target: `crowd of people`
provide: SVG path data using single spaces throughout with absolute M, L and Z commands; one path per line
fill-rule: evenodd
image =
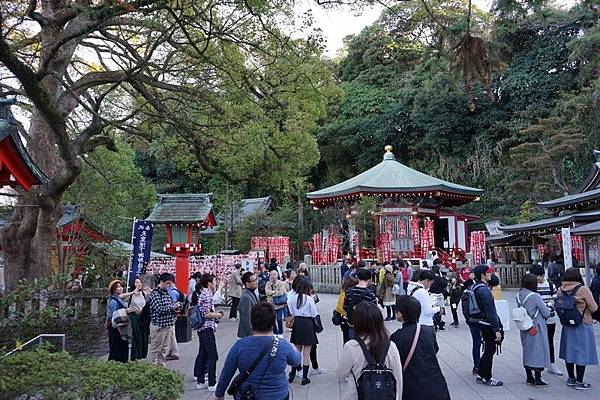
M 159 276 L 156 288 L 149 292 L 138 278 L 132 291 L 125 292 L 120 281 L 111 281 L 107 320 L 110 353 L 108 359 L 124 362 L 148 357 L 149 361 L 164 366 L 168 360 L 179 358 L 174 327 L 177 314 L 190 315 L 193 329 L 198 333 L 199 347 L 193 370 L 197 388 L 214 392 L 217 399 L 223 398 L 226 392 L 238 399 L 255 398 L 269 400 L 288 400 L 289 385 L 299 378 L 300 385 L 311 384 L 311 376 L 326 373 L 318 364 L 317 351 L 322 326 L 318 295 L 315 291 L 306 265 L 283 269 L 272 260 L 255 271 L 243 271 L 240 265 L 235 265 L 227 283 L 231 306 L 228 319 L 237 322 L 237 341 L 229 351 L 218 381 L 216 367 L 218 357 L 216 332 L 224 313 L 215 311 L 216 277 L 210 274 L 194 274 L 190 279 L 191 295 L 187 298 L 173 286 L 173 275 L 166 273 Z M 459 308 L 472 336 L 473 373 L 475 382 L 493 387 L 503 386 L 503 382 L 493 376 L 493 361 L 504 339 L 503 326 L 495 305 L 499 280 L 491 266 L 479 265 L 472 268 L 467 264 L 457 272 L 443 274 L 441 262 L 434 260 L 416 268 L 402 260 L 384 265 L 348 262 L 341 266 L 342 283 L 332 320 L 340 328 L 344 344 L 335 375 L 344 381 L 343 399 L 383 398 L 411 400 L 419 398 L 450 400 L 447 384 L 437 359 L 439 348 L 436 336 L 445 330 L 444 313 L 448 301 L 452 317 L 451 327 L 459 327 Z M 585 287 L 578 268 L 546 272 L 547 268 L 534 264 L 522 280 L 522 285 L 516 296 L 517 309 L 513 310 L 513 320 L 520 331 L 525 383 L 539 387 L 548 385 L 542 375 L 544 371 L 557 375 L 563 375 L 556 361 L 554 339 L 558 321 L 562 326 L 558 357 L 564 361 L 568 377 L 565 384 L 579 390 L 590 389 L 591 385 L 584 381 L 586 366 L 599 364 L 592 323 L 599 316 L 600 267 L 590 287 Z M 399 320 L 403 327 L 390 334 L 385 321 Z M 285 330 L 291 332 L 289 343 L 284 337 Z

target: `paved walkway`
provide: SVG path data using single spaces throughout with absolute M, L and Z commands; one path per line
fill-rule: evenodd
M 578 391 L 566 386 L 566 378 L 544 373 L 544 378 L 551 384 L 545 388 L 536 388 L 526 385 L 521 359 L 521 348 L 518 330 L 507 331 L 501 354 L 494 357 L 494 376 L 504 381 L 505 387 L 494 388 L 476 384 L 471 374 L 471 338 L 465 323 L 458 328 L 449 327 L 447 331 L 441 332 L 437 336 L 440 349 L 438 356 L 442 370 L 447 380 L 452 399 L 459 400 L 539 400 L 583 400 L 600 399 L 600 366 L 589 367 L 586 373 L 586 381 L 592 384 L 592 391 Z M 311 385 L 301 386 L 298 379 L 290 386 L 291 392 L 290 400 L 341 400 L 341 385 L 348 383 L 337 381 L 334 371 L 343 346 L 341 332 L 338 327 L 332 325 L 330 316 L 338 296 L 330 295 L 320 295 L 321 302 L 317 306 L 323 316 L 324 330 L 319 336 L 318 356 L 320 367 L 328 369 L 328 373 L 311 377 Z M 193 364 L 198 348 L 197 335 L 191 342 L 180 344 L 180 360 L 169 362 L 168 367 L 182 372 L 185 376 L 186 391 L 183 399 L 214 399 L 214 394 L 205 390 L 197 391 L 192 377 Z M 236 339 L 237 323 L 227 319 L 220 323 L 217 334 L 217 344 L 219 352 L 219 361 L 217 365 L 217 374 L 221 369 L 229 348 Z M 391 334 L 402 325 L 396 321 L 385 322 Z M 513 308 L 515 293 L 504 291 L 505 296 Z M 596 324 L 596 343 L 600 345 L 600 330 Z M 556 343 L 557 355 L 560 332 L 558 328 Z M 559 359 L 560 368 L 564 370 L 564 363 Z M 446 321 L 451 320 L 451 315 L 446 315 Z

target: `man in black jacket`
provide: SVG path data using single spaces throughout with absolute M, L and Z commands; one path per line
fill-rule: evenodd
M 496 345 L 502 342 L 502 325 L 496 311 L 493 295 L 487 284 L 490 280 L 492 276 L 491 269 L 486 265 L 479 265 L 474 270 L 476 284 L 481 283 L 486 284 L 478 286 L 475 290 L 475 297 L 479 308 L 485 317 L 483 321 L 479 321 L 482 338 L 484 343 L 484 350 L 479 365 L 478 376 L 475 378 L 477 383 L 485 384 L 491 386 L 502 386 L 503 382 L 493 377 L 492 372 L 493 357 L 496 352 Z

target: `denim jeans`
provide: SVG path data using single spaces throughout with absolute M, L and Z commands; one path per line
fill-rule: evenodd
M 284 327 L 283 320 L 285 313 L 286 312 L 285 307 L 283 307 L 276 310 L 276 323 L 273 328 L 273 334 L 279 335 L 283 334 L 283 329 Z
M 216 365 L 218 358 L 215 336 L 213 329 L 204 329 L 199 331 L 198 330 L 199 344 L 199 351 L 196 358 L 194 368 L 194 374 L 197 378 L 197 383 L 204 383 L 206 370 L 208 367 L 208 386 L 216 386 Z
M 472 346 L 473 368 L 479 368 L 480 361 L 481 357 L 481 333 L 479 325 L 474 325 L 468 324 L 472 339 Z

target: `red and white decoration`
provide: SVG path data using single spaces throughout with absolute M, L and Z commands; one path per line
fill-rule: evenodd
M 238 263 L 245 265 L 248 261 L 252 262 L 252 268 L 256 270 L 258 264 L 258 260 L 255 253 L 252 252 L 248 254 L 232 255 L 225 255 L 193 256 L 189 258 L 190 266 L 189 275 L 197 272 L 214 274 L 220 282 L 226 285 L 232 268 L 234 264 Z M 160 258 L 151 258 L 148 265 L 147 270 L 157 274 L 167 272 L 175 274 L 175 258 L 168 258 L 162 257 Z
M 434 224 L 433 220 L 427 219 L 425 221 L 425 227 L 421 229 L 421 257 L 426 259 L 427 252 L 435 246 L 434 228 Z
M 268 258 L 275 258 L 278 263 L 283 263 L 286 257 L 290 256 L 290 246 L 289 237 L 281 236 L 274 237 L 255 237 L 251 238 L 251 250 L 265 250 L 268 254 Z
M 470 237 L 470 250 L 473 256 L 473 261 L 475 265 L 485 262 L 486 254 L 485 235 L 485 231 L 472 231 Z
M 572 254 L 575 258 L 580 263 L 584 261 L 583 240 L 583 236 L 571 235 L 572 250 Z M 562 245 L 562 235 L 559 233 L 556 234 L 557 242 Z
M 313 235 L 313 264 L 321 265 L 326 264 L 334 264 L 338 259 L 342 257 L 342 237 L 334 232 L 333 230 L 323 230 L 325 231 Z

